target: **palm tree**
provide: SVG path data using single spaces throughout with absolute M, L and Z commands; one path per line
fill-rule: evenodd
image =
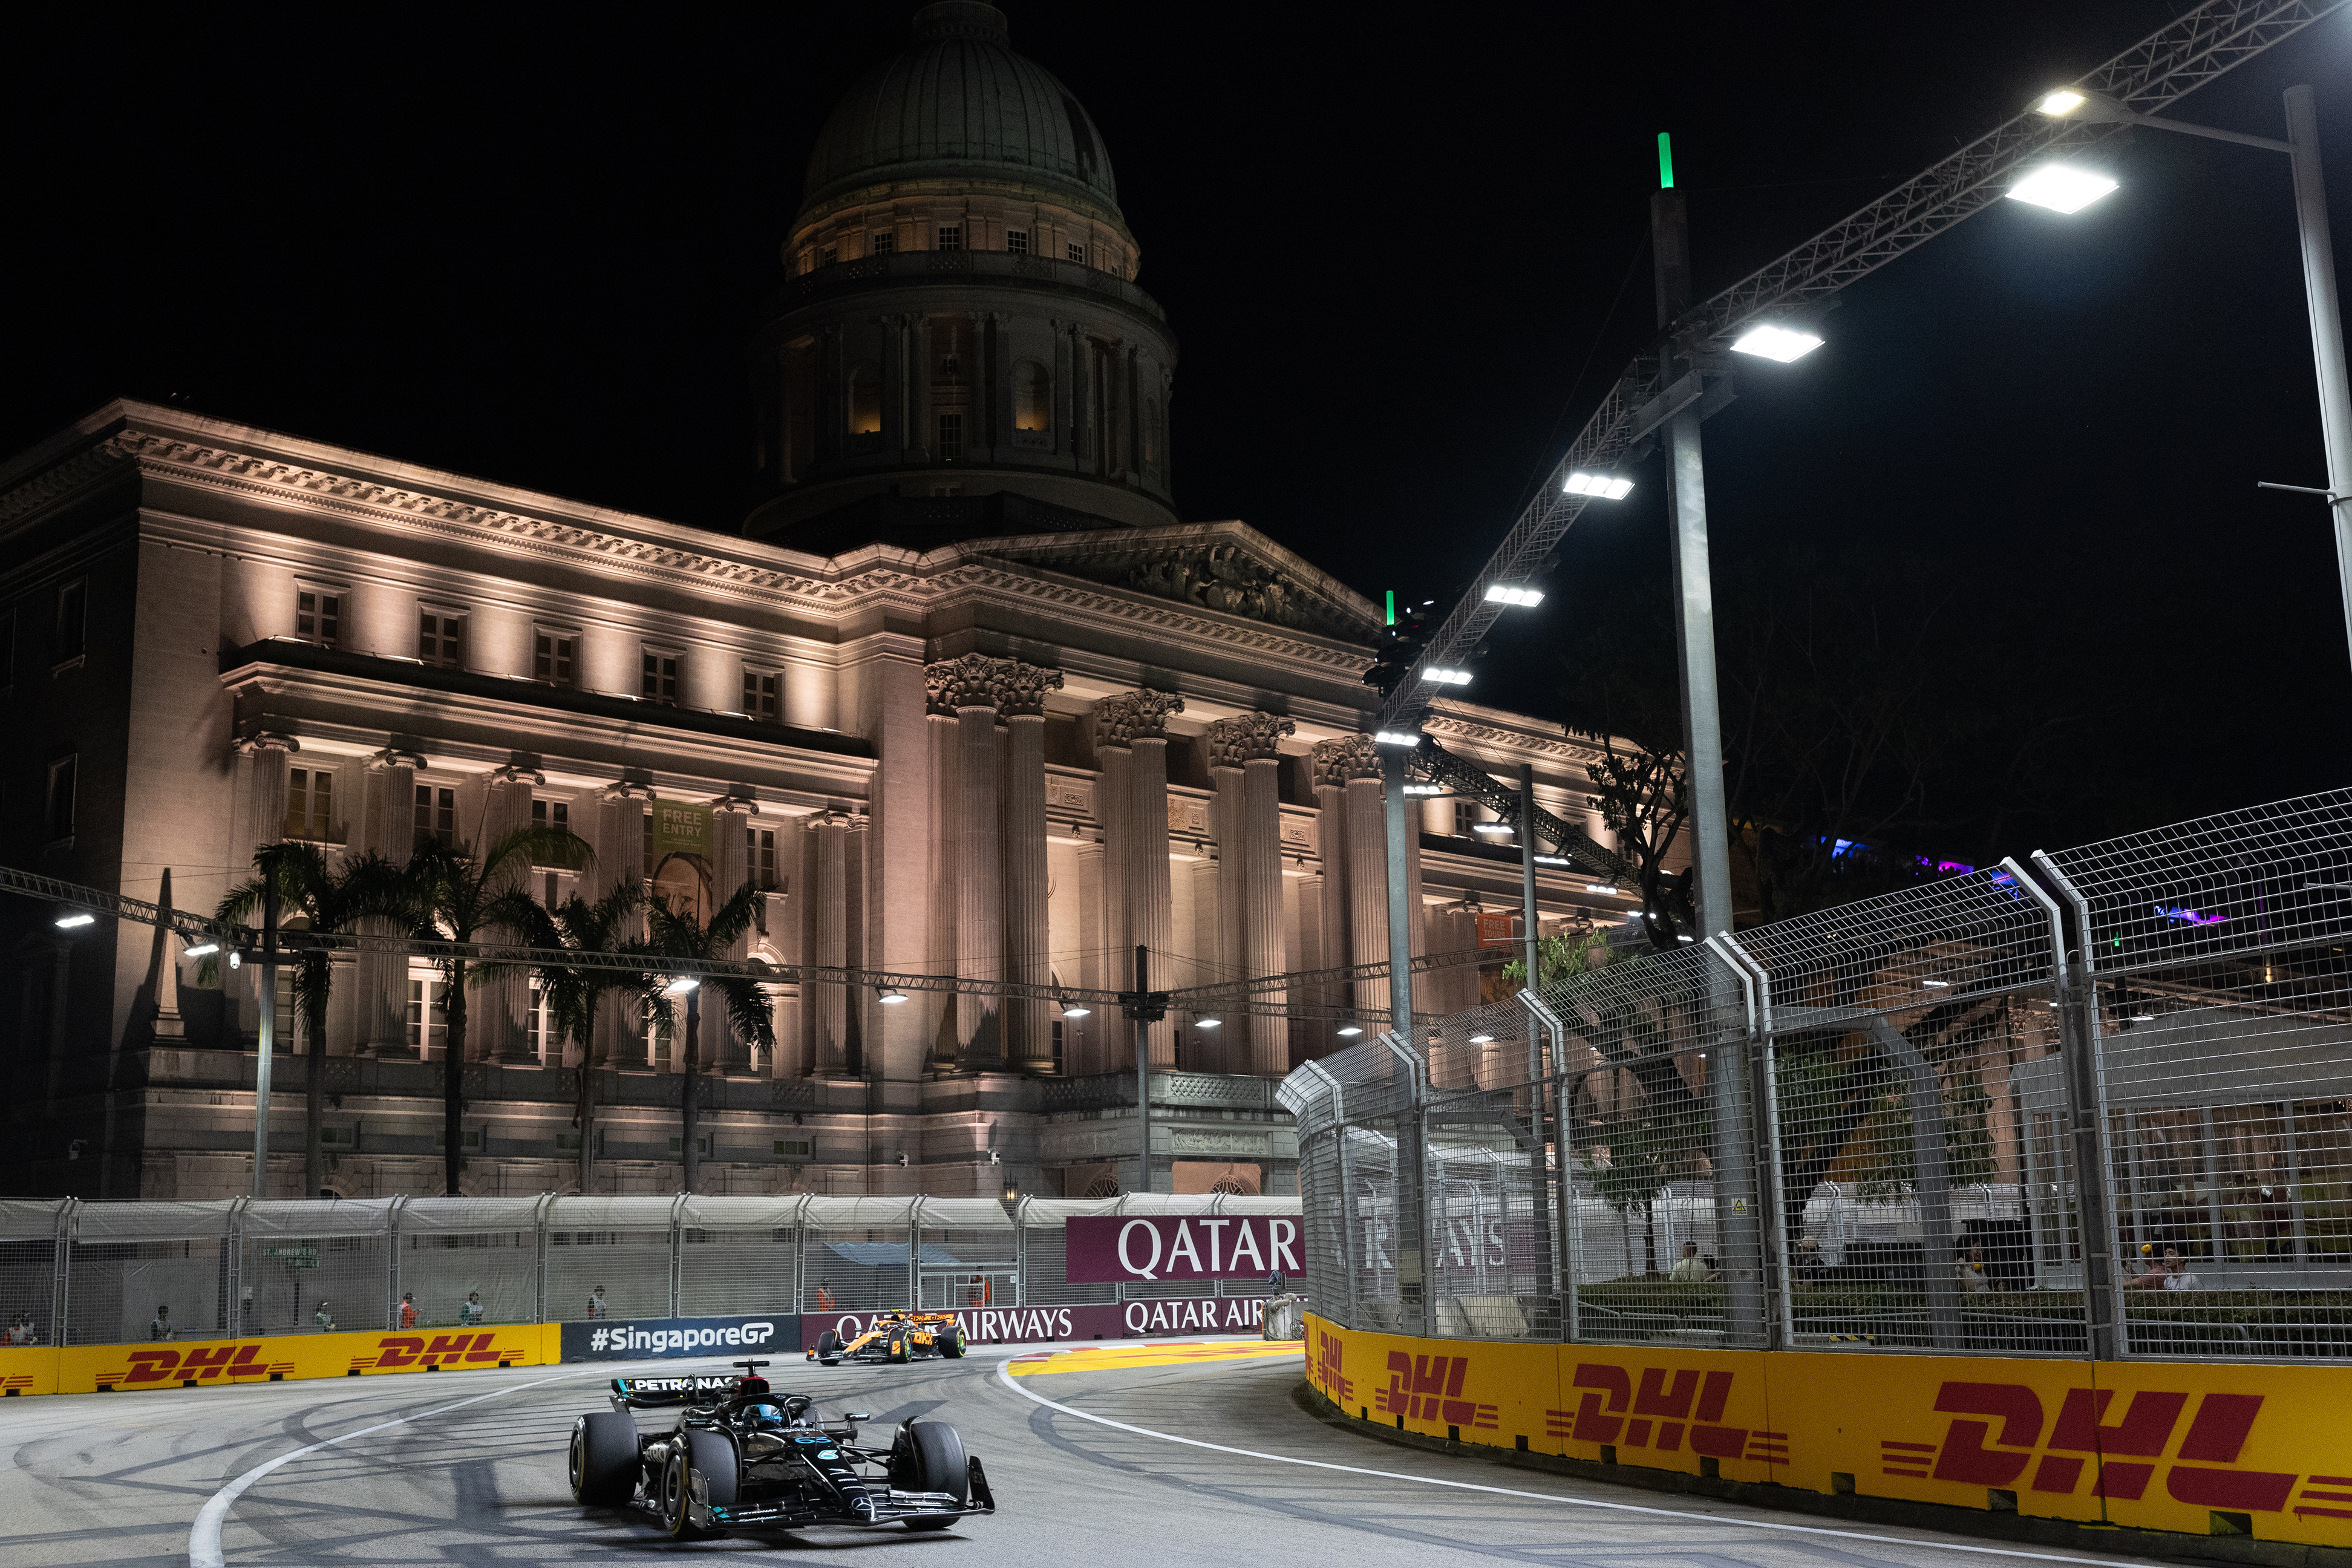
M 559 865 L 579 869 L 593 860 L 592 847 L 565 828 L 533 824 L 509 831 L 478 857 L 468 843 L 452 848 L 433 843 L 418 849 L 402 873 L 407 914 L 420 940 L 471 944 L 486 930 L 509 927 L 514 911 L 512 883 L 536 865 Z M 445 1188 L 446 1195 L 459 1195 L 462 1161 L 463 1080 L 467 1029 L 467 988 L 479 979 L 469 975 L 470 961 L 456 952 L 434 960 L 442 975 L 446 1018 L 445 1058 Z
M 404 891 L 400 868 L 375 852 L 346 858 L 339 868 L 331 866 L 323 850 L 311 844 L 290 842 L 262 847 L 255 852 L 257 877 L 231 889 L 216 907 L 215 917 L 226 922 L 249 922 L 263 906 L 271 882 L 275 882 L 282 926 L 299 919 L 311 934 L 325 935 L 346 933 L 362 918 L 392 912 L 403 906 Z M 330 952 L 299 948 L 291 956 L 293 1001 L 307 1035 L 305 1196 L 320 1195 L 324 1183 L 322 1136 L 327 1020 L 333 974 Z M 214 954 L 199 969 L 199 984 L 216 984 L 220 958 Z
M 754 883 L 747 881 L 703 923 L 691 906 L 656 896 L 647 902 L 648 936 L 628 951 L 644 954 L 650 975 L 643 995 L 658 1040 L 667 1045 L 673 1039 L 675 1023 L 667 994 L 678 977 L 665 960 L 726 961 L 729 948 L 751 929 L 761 893 Z M 772 1052 L 775 1041 L 771 1005 L 757 981 L 746 975 L 705 974 L 687 991 L 688 1020 L 682 1058 L 682 1149 L 686 1192 L 695 1191 L 698 1175 L 698 1024 L 701 999 L 706 993 L 716 993 L 726 1008 L 734 1034 Z
M 594 1018 L 603 996 L 616 990 L 640 995 L 651 982 L 644 973 L 600 966 L 569 965 L 551 960 L 530 969 L 545 994 L 551 1036 L 572 1039 L 581 1049 L 579 1095 L 573 1120 L 580 1135 L 579 1191 L 592 1192 L 594 1154 Z M 550 910 L 517 889 L 493 916 L 518 931 L 527 945 L 541 950 L 562 949 L 583 953 L 618 953 L 625 947 L 627 920 L 644 900 L 643 887 L 633 881 L 617 886 L 593 902 L 574 893 Z M 509 966 L 484 963 L 476 967 L 476 976 L 487 976 Z

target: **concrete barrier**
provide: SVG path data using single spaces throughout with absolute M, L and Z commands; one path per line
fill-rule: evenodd
M 2083 1361 L 1548 1344 L 1428 1339 L 1342 1329 L 1309 1314 L 1307 1366 L 1310 1385 L 1345 1416 L 1425 1437 L 1643 1470 L 2141 1530 L 2352 1548 L 2352 1366 Z

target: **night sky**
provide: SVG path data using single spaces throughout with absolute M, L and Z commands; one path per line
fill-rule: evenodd
M 406 9 L 354 21 L 307 8 L 155 28 L 117 12 L 25 44 L 9 95 L 13 235 L 0 257 L 0 447 L 14 451 L 115 395 L 176 398 L 195 410 L 730 531 L 749 502 L 750 410 L 741 346 L 797 201 L 805 152 L 838 92 L 902 40 L 911 5 L 801 3 L 759 10 L 588 12 L 522 22 Z M 1654 322 L 1645 237 L 1656 132 L 1674 132 L 1702 295 L 1715 291 L 2161 25 L 2179 6 L 2148 3 L 1898 7 L 1647 7 L 1616 34 L 1590 31 L 1590 6 L 1147 8 L 1006 0 L 1015 47 L 1060 75 L 1102 126 L 1144 267 L 1183 344 L 1172 416 L 1177 496 L 1188 519 L 1243 518 L 1366 591 L 1464 581 Z M 1982 702 L 2059 714 L 2055 762 L 2079 786 L 2024 827 L 2011 850 L 2352 782 L 2352 672 L 2324 507 L 2255 491 L 2255 479 L 2324 483 L 2314 373 L 2284 157 L 2140 131 L 2118 159 L 2122 190 L 2071 219 L 2005 202 L 1846 291 L 1822 349 L 1793 367 L 1759 366 L 1706 434 L 1713 531 L 1724 576 L 1897 559 L 1939 591 L 1937 657 Z M 1559 647 L 1664 573 L 1662 473 L 1650 462 L 1632 500 L 1578 525 L 1552 604 L 1496 641 L 1473 697 L 1552 712 Z M 2282 137 L 2281 89 L 2317 84 L 2340 268 L 2352 277 L 2352 12 L 2342 13 L 2187 99 L 2177 116 Z

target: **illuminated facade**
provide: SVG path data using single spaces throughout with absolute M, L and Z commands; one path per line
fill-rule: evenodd
M 870 109 L 904 61 L 863 86 L 822 142 L 787 252 L 788 293 L 753 350 L 778 493 L 733 538 L 156 406 L 117 403 L 0 467 L 0 675 L 15 744 L 0 766 L 0 860 L 72 880 L 209 910 L 264 844 L 292 838 L 400 858 L 426 839 L 481 845 L 529 821 L 567 825 L 597 850 L 588 871 L 534 870 L 542 897 L 644 879 L 666 897 L 708 900 L 753 879 L 766 894 L 742 957 L 1117 989 L 1139 942 L 1159 953 L 1158 986 L 1386 958 L 1379 781 L 1363 739 L 1373 605 L 1244 523 L 1176 521 L 1163 432 L 1172 351 L 1135 271 L 1098 137 L 1063 174 L 977 155 L 874 177 Z M 862 986 L 773 987 L 778 1047 L 756 1053 L 704 1016 L 704 1191 L 1070 1192 L 1133 1180 L 1129 1029 L 1109 1011 L 921 992 L 893 1006 Z M 227 1196 L 249 1188 L 256 994 L 249 969 L 216 991 L 146 927 L 53 929 L 43 909 L 0 902 L 0 1016 L 18 1090 L 0 1191 L 148 1198 Z M 594 1073 L 598 1191 L 673 1191 L 679 1180 L 677 1064 L 614 1000 L 587 1049 L 554 1034 L 524 980 L 472 994 L 466 1184 L 476 1193 L 566 1191 L 577 1180 L 579 1074 Z M 366 954 L 339 968 L 327 1035 L 329 1185 L 349 1196 L 438 1191 L 443 997 L 421 965 Z M 1157 1184 L 1293 1190 L 1295 1151 L 1272 1079 L 1333 1044 L 1329 1021 L 1176 1014 L 1152 1032 L 1153 1060 L 1174 1075 L 1157 1130 Z M 1417 950 L 1475 944 L 1474 908 L 1516 905 L 1517 851 L 1470 836 L 1478 810 L 1427 801 L 1414 865 Z M 1585 746 L 1539 721 L 1445 701 L 1432 726 L 1452 750 L 1505 773 L 1533 761 L 1547 806 L 1585 819 Z M 963 237 L 1000 246 L 1017 220 L 1087 257 L 958 275 L 839 251 L 848 235 L 937 236 L 952 195 Z M 1002 80 L 1053 80 L 1010 52 L 989 6 L 929 7 L 914 51 L 994 51 Z M 301 1061 L 278 1062 L 272 1186 L 301 1187 Z M 702 852 L 663 854 L 649 822 L 656 800 L 709 809 Z M 1547 869 L 1543 900 L 1554 916 L 1622 905 Z M 954 395 L 974 421 L 961 454 L 921 444 Z M 1427 981 L 1422 1005 L 1439 1012 L 1475 1000 L 1464 967 Z M 976 331 L 946 374 L 938 323 L 965 308 Z M 879 430 L 859 424 L 869 352 L 881 354 Z M 1384 982 L 1296 999 L 1382 1005 Z M 1057 157 L 1092 123 L 1062 94 Z

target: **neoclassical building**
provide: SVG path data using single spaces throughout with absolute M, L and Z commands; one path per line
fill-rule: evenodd
M 533 868 L 529 887 L 549 900 L 635 882 L 705 909 L 750 879 L 763 894 L 739 957 L 1070 988 L 1122 988 L 1141 943 L 1160 987 L 1381 961 L 1388 957 L 1381 782 L 1365 731 L 1374 605 L 1243 521 L 1181 521 L 1171 482 L 1171 339 L 1148 295 L 1094 122 L 1050 73 L 1013 53 L 992 7 L 954 0 L 919 14 L 911 47 L 853 88 L 819 139 L 783 254 L 785 281 L 751 349 L 771 497 L 734 538 L 163 407 L 114 403 L 0 467 L 0 689 L 14 743 L 0 763 L 0 860 L 139 898 L 208 911 L 273 841 L 401 858 L 425 842 L 483 846 L 527 822 L 566 826 L 594 847 L 586 868 Z M 1114 1012 L 986 994 L 774 984 L 775 1049 L 756 1052 L 704 1011 L 704 1190 L 1073 1194 L 1133 1182 L 1132 1030 Z M 59 931 L 43 905 L 0 899 L 0 1026 L 15 1086 L 0 1192 L 195 1199 L 248 1191 L 259 995 L 248 970 L 209 990 L 172 940 L 129 922 Z M 469 1192 L 568 1191 L 582 1166 L 573 1108 L 590 1074 L 597 1190 L 661 1192 L 679 1184 L 677 1056 L 615 999 L 587 1043 L 558 1037 L 527 979 L 472 994 L 465 1157 Z M 1271 1084 L 1296 1062 L 1336 1046 L 1334 1008 L 1385 1006 L 1384 981 L 1271 994 L 1298 1016 L 1177 1010 L 1155 1028 L 1158 1187 L 1295 1191 L 1295 1147 Z M 327 1033 L 329 1186 L 351 1196 L 438 1191 L 446 997 L 426 966 L 368 952 L 339 966 Z M 1518 851 L 1465 801 L 1426 800 L 1412 862 L 1416 952 L 1475 946 L 1477 913 L 1517 907 Z M 1543 721 L 1441 700 L 1430 726 L 1451 751 L 1506 774 L 1531 761 L 1547 807 L 1585 821 L 1587 746 Z M 281 996 L 272 1189 L 302 1187 L 299 1034 Z M 1547 869 L 1546 919 L 1621 919 L 1626 900 Z M 1455 965 L 1423 983 L 1424 1009 L 1475 1001 L 1477 971 Z

